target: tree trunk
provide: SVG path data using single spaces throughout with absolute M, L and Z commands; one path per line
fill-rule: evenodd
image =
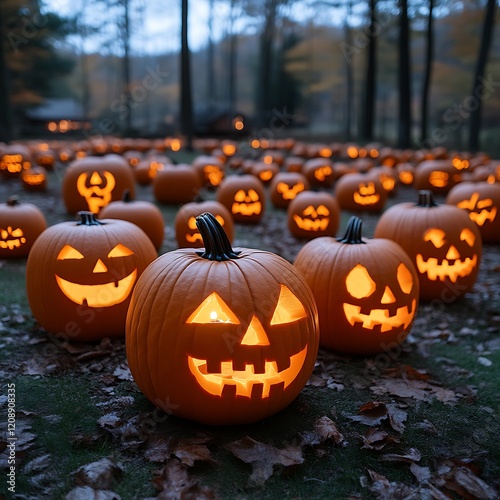
M 365 81 L 364 105 L 361 111 L 362 115 L 361 120 L 362 125 L 361 134 L 363 140 L 369 141 L 373 140 L 374 136 L 373 132 L 375 116 L 376 77 L 376 41 L 377 37 L 376 18 L 376 0 L 370 0 L 369 4 L 370 14 L 370 22 L 368 34 L 369 37 L 367 49 L 366 74 Z
M 131 87 L 130 58 L 130 28 L 129 5 L 129 0 L 124 0 L 124 27 L 123 42 L 124 46 L 123 71 L 123 83 L 125 103 L 127 110 L 125 121 L 125 134 L 128 135 L 132 132 L 132 128 Z
M 401 11 L 400 16 L 399 51 L 399 112 L 398 135 L 397 146 L 403 148 L 407 148 L 411 146 L 411 84 L 409 38 L 409 25 L 407 0 L 400 0 L 400 7 Z
M 214 109 L 215 105 L 215 79 L 214 56 L 213 27 L 213 20 L 214 0 L 209 0 L 209 16 L 208 23 L 209 35 L 207 53 L 207 100 L 208 108 L 210 112 Z
M 353 95 L 353 75 L 351 63 L 353 59 L 345 57 L 344 59 L 345 63 L 346 86 L 345 121 L 345 141 L 350 141 L 352 137 L 352 117 Z M 346 18 L 344 25 L 344 39 L 347 47 L 352 46 L 352 36 L 350 27 L 347 20 L 348 16 Z M 351 11 L 352 4 L 349 4 L 349 15 Z
M 181 132 L 186 142 L 185 144 L 187 151 L 192 151 L 193 147 L 192 143 L 193 139 L 192 95 L 191 84 L 190 59 L 190 54 L 188 42 L 188 0 L 181 0 L 181 70 L 180 79 L 180 118 Z
M 469 149 L 476 152 L 479 148 L 479 141 L 481 125 L 481 120 L 483 100 L 487 97 L 481 92 L 480 94 L 479 89 L 484 89 L 484 75 L 493 34 L 496 3 L 496 0 L 488 0 L 484 19 L 481 42 L 477 62 L 472 91 L 470 95 L 475 97 L 476 104 L 471 112 L 469 127 Z
M 233 130 L 233 119 L 236 112 L 236 102 L 237 98 L 236 93 L 236 88 L 237 44 L 237 36 L 234 30 L 234 6 L 235 0 L 231 0 L 230 7 L 230 23 L 229 46 L 228 71 L 229 75 L 228 82 L 228 105 L 229 110 L 228 114 L 229 126 L 229 130 Z
M 426 36 L 426 49 L 425 62 L 424 79 L 422 88 L 421 105 L 421 123 L 420 140 L 423 145 L 427 141 L 428 122 L 429 94 L 432 68 L 434 57 L 434 31 L 433 27 L 434 21 L 433 16 L 434 0 L 429 0 L 429 9 Z
M 0 141 L 8 143 L 12 138 L 12 119 L 9 95 L 10 95 L 8 83 L 8 72 L 4 48 L 4 44 L 0 43 Z M 5 21 L 2 12 L 2 8 L 0 3 L 0 42 L 5 41 L 4 34 L 4 23 Z

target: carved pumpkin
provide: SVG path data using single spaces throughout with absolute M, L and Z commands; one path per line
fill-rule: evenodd
M 289 156 L 284 159 L 284 169 L 289 172 L 300 172 L 302 171 L 302 167 L 305 161 L 304 159 L 298 156 Z
M 133 294 L 126 325 L 126 347 L 129 366 L 136 383 L 149 400 L 161 408 L 176 415 L 209 424 L 237 424 L 254 422 L 280 411 L 300 393 L 313 369 L 318 349 L 317 311 L 311 291 L 298 271 L 287 261 L 272 253 L 250 249 L 233 250 L 221 227 L 210 213 L 197 218 L 206 251 L 198 253 L 191 249 L 181 249 L 161 255 L 142 275 Z
M 216 188 L 222 181 L 225 175 L 223 163 L 216 158 L 211 156 L 199 156 L 193 160 L 192 165 L 198 172 L 203 186 L 207 187 Z
M 375 237 L 388 238 L 400 244 L 410 257 L 418 273 L 420 286 L 420 299 L 425 300 L 437 299 L 447 303 L 454 300 L 472 288 L 476 280 L 482 251 L 481 236 L 475 223 L 471 221 L 465 211 L 451 205 L 439 205 L 434 202 L 431 191 L 420 191 L 418 204 L 404 203 L 394 205 L 381 215 L 375 230 Z
M 0 172 L 6 177 L 16 178 L 20 176 L 23 169 L 29 169 L 31 166 L 31 156 L 28 148 L 19 144 L 12 144 L 12 145 L 4 147 L 1 155 L 0 156 Z
M 299 238 L 311 239 L 321 236 L 331 236 L 335 234 L 339 226 L 340 214 L 340 210 L 337 201 L 331 194 L 324 192 L 305 191 L 292 200 L 288 206 L 287 215 L 288 227 L 291 234 Z
M 134 176 L 137 183 L 141 185 L 147 185 L 151 184 L 156 177 L 158 173 L 162 171 L 167 165 L 171 165 L 171 161 L 167 157 L 159 156 L 151 156 L 153 157 L 148 157 L 141 160 L 134 169 Z
M 226 207 L 217 201 L 210 200 L 198 203 L 194 202 L 184 204 L 178 211 L 174 221 L 176 238 L 179 248 L 201 248 L 204 244 L 196 223 L 196 217 L 206 212 L 212 213 L 224 230 L 230 242 L 233 242 L 234 232 L 234 226 L 232 216 Z
M 287 208 L 291 201 L 300 193 L 310 189 L 309 183 L 303 174 L 296 172 L 279 172 L 273 179 L 269 187 L 269 191 L 270 199 L 274 206 L 283 208 Z
M 164 222 L 162 214 L 159 208 L 153 203 L 146 201 L 133 200 L 128 191 L 124 192 L 122 200 L 112 202 L 102 209 L 99 215 L 99 219 L 119 219 L 128 221 L 138 226 L 146 233 L 158 252 L 163 244 L 164 234 Z
M 264 213 L 265 207 L 265 194 L 262 182 L 256 177 L 250 174 L 246 174 L 240 176 L 234 175 L 226 177 L 219 187 L 217 193 L 217 200 L 225 206 L 230 212 L 235 222 L 259 223 Z
M 274 163 L 268 163 L 260 161 L 258 162 L 253 162 L 249 170 L 249 173 L 257 177 L 262 183 L 266 185 L 270 183 L 276 174 L 280 172 L 278 164 Z
M 45 191 L 47 187 L 47 173 L 46 169 L 40 166 L 34 166 L 29 169 L 22 171 L 21 176 L 21 182 L 25 190 L 30 191 Z
M 65 172 L 62 185 L 63 200 L 69 214 L 87 210 L 97 214 L 101 209 L 112 201 L 120 201 L 123 191 L 128 190 L 133 198 L 135 194 L 135 185 L 132 170 L 125 159 L 115 154 L 110 154 L 102 157 L 90 156 L 74 160 Z
M 365 211 L 379 212 L 383 209 L 388 195 L 378 178 L 370 175 L 358 173 L 350 173 L 342 176 L 335 184 L 334 193 L 342 210 L 348 210 L 356 212 Z
M 327 158 L 314 158 L 306 161 L 302 167 L 302 172 L 309 182 L 311 186 L 324 186 L 328 187 L 332 185 L 334 180 L 334 174 L 331 160 Z
M 394 195 L 397 181 L 397 176 L 394 170 L 389 167 L 383 166 L 381 167 L 375 167 L 370 170 L 369 173 L 370 176 L 376 176 L 381 183 L 383 188 L 388 194 L 389 196 Z
M 199 176 L 190 164 L 180 164 L 178 165 L 166 165 L 164 169 L 159 171 L 153 182 L 153 194 L 155 198 L 159 203 L 170 204 L 181 204 L 193 201 L 197 197 L 198 193 L 202 186 Z
M 483 243 L 500 243 L 500 215 L 498 212 L 500 205 L 500 184 L 490 184 L 486 182 L 473 183 L 471 182 L 462 182 L 451 189 L 446 198 L 446 203 L 456 206 L 466 211 L 473 222 L 478 226 L 482 239 Z
M 109 219 L 98 221 L 91 212 L 79 212 L 79 222 L 62 222 L 49 227 L 37 239 L 29 255 L 26 267 L 26 286 L 29 304 L 35 318 L 43 328 L 68 340 L 91 341 L 107 337 L 115 337 L 124 335 L 125 319 L 132 292 L 138 278 L 144 270 L 158 255 L 148 236 L 136 225 L 126 221 Z
M 361 218 L 351 217 L 345 236 L 337 239 L 329 237 L 318 238 L 304 245 L 297 255 L 294 265 L 302 274 L 313 291 L 318 308 L 320 328 L 320 345 L 344 353 L 367 355 L 383 351 L 384 347 L 399 344 L 406 338 L 412 326 L 418 306 L 419 286 L 417 274 L 410 259 L 399 245 L 387 239 L 362 239 L 361 234 Z
M 10 197 L 5 204 L 0 204 L 0 259 L 23 258 L 28 255 L 37 237 L 46 229 L 47 225 L 44 215 L 36 205 L 29 203 L 20 203 L 16 197 Z
M 400 183 L 404 185 L 409 186 L 413 184 L 414 180 L 414 174 L 415 168 L 411 163 L 405 162 L 403 163 L 399 163 L 396 167 L 397 176 Z
M 455 185 L 461 181 L 461 174 L 453 165 L 451 159 L 442 159 L 440 160 L 429 160 L 421 162 L 415 170 L 414 179 L 414 187 L 418 190 L 430 190 L 435 193 L 446 193 Z
M 53 171 L 56 162 L 57 156 L 54 150 L 48 149 L 38 149 L 32 153 L 33 163 L 39 166 L 44 167 L 48 171 Z

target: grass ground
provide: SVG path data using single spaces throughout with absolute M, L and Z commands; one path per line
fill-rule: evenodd
M 34 322 L 26 298 L 24 278 L 25 261 L 0 261 L 0 375 L 5 395 L 7 383 L 15 383 L 18 439 L 16 494 L 8 491 L 6 471 L 0 471 L 0 498 L 41 499 L 75 498 L 70 493 L 78 484 L 115 492 L 104 498 L 150 498 L 293 499 L 350 498 L 494 498 L 500 489 L 500 418 L 498 413 L 500 381 L 500 248 L 486 245 L 475 290 L 441 310 L 422 303 L 411 334 L 398 352 L 372 357 L 349 357 L 321 350 L 313 377 L 295 401 L 281 413 L 252 425 L 213 428 L 160 413 L 140 392 L 127 371 L 124 341 L 120 339 L 95 345 L 61 348 L 54 345 Z M 283 212 L 269 207 L 264 223 L 258 227 L 237 225 L 235 246 L 262 247 L 292 260 L 303 243 L 288 236 Z M 49 193 L 24 194 L 14 182 L 0 185 L 1 198 L 18 191 L 22 199 L 40 204 L 50 224 L 69 219 L 60 200 L 60 175 L 51 173 Z M 79 479 L 74 473 L 80 467 L 107 457 L 120 467 L 101 485 Z M 265 445 L 250 464 L 238 459 L 231 448 L 247 436 Z M 175 249 L 173 226 L 176 207 L 162 207 L 167 229 L 163 252 Z M 253 480 L 271 459 L 277 462 L 268 480 Z M 365 236 L 371 236 L 377 217 L 363 213 Z M 283 458 L 283 449 L 291 449 L 302 458 L 289 466 Z M 415 192 L 401 188 L 390 204 L 412 198 Z M 333 426 L 326 434 L 317 427 L 320 418 L 327 417 Z M 150 187 L 139 188 L 137 199 L 152 199 Z M 1 399 L 2 422 L 6 421 L 7 399 Z M 0 450 L 5 458 L 7 441 L 0 438 Z M 342 216 L 341 234 L 350 213 Z M 397 415 L 407 417 L 396 425 Z

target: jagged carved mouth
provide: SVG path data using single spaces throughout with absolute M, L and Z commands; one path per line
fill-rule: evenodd
M 254 385 L 258 384 L 262 385 L 262 398 L 267 398 L 270 394 L 271 386 L 284 383 L 283 390 L 296 378 L 303 366 L 307 352 L 307 346 L 297 354 L 291 356 L 289 367 L 279 372 L 276 361 L 265 361 L 264 373 L 255 373 L 255 366 L 252 364 L 245 364 L 245 370 L 234 370 L 232 361 L 221 362 L 221 371 L 218 373 L 207 373 L 207 361 L 188 356 L 188 365 L 191 372 L 194 376 L 201 387 L 210 394 L 221 397 L 225 386 L 236 386 L 236 395 L 251 398 Z
M 416 263 L 418 271 L 423 274 L 426 273 L 428 278 L 433 281 L 437 280 L 439 278 L 442 282 L 448 277 L 453 284 L 457 281 L 458 277 L 464 277 L 469 275 L 475 267 L 477 263 L 477 255 L 475 255 L 471 258 L 467 258 L 464 260 L 457 259 L 452 262 L 445 259 L 438 265 L 438 259 L 432 257 L 425 261 L 420 253 L 416 255 Z
M 239 214 L 247 216 L 252 215 L 257 215 L 261 213 L 261 202 L 247 203 L 238 203 L 234 202 L 232 206 L 232 214 Z
M 380 325 L 380 331 L 383 333 L 402 326 L 406 329 L 412 321 L 416 310 L 416 300 L 413 298 L 411 306 L 404 306 L 397 308 L 396 313 L 391 316 L 389 309 L 372 309 L 369 314 L 365 314 L 361 313 L 361 306 L 345 303 L 343 304 L 344 312 L 348 321 L 353 327 L 355 323 L 362 323 L 363 328 L 373 330 L 376 325 Z
M 113 306 L 122 302 L 129 296 L 137 277 L 137 269 L 124 278 L 118 281 L 101 284 L 89 285 L 85 285 L 79 284 L 65 280 L 57 275 L 55 275 L 57 283 L 64 294 L 72 301 L 80 305 L 85 303 L 90 307 L 108 307 Z
M 480 226 L 482 226 L 487 221 L 493 222 L 495 219 L 497 211 L 496 206 L 490 210 L 483 209 L 481 212 L 470 212 L 469 215 L 470 219 Z
M 201 234 L 199 233 L 195 233 L 191 235 L 190 234 L 186 234 L 186 240 L 190 243 L 194 243 L 202 240 Z
M 26 240 L 23 236 L 23 238 L 17 239 L 12 239 L 4 241 L 0 241 L 0 248 L 5 249 L 13 250 L 14 248 L 18 248 L 27 241 Z
M 308 218 L 302 218 L 298 215 L 294 215 L 293 218 L 299 228 L 304 230 L 311 231 L 321 231 L 325 230 L 328 226 L 330 218 L 317 219 L 313 220 Z
M 368 195 L 362 195 L 357 192 L 356 191 L 353 195 L 353 200 L 354 198 L 355 203 L 362 205 L 368 205 L 377 203 L 380 199 L 380 195 L 376 194 Z

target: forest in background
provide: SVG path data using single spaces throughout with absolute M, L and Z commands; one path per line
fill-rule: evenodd
M 494 36 L 496 1 L 392 1 L 370 0 L 360 4 L 349 0 L 189 0 L 191 31 L 204 22 L 208 39 L 189 52 L 193 119 L 210 112 L 245 113 L 255 134 L 271 126 L 277 115 L 285 133 L 350 141 L 379 141 L 400 146 L 429 147 L 439 145 L 498 151 L 495 139 L 500 132 L 500 36 Z M 182 121 L 181 88 L 186 88 L 181 76 L 181 5 L 187 9 L 188 0 L 146 3 L 139 0 L 98 0 L 75 2 L 71 15 L 61 16 L 50 12 L 53 2 L 8 0 L 2 2 L 0 22 L 3 48 L 1 107 L 11 110 L 12 131 L 15 139 L 25 110 L 49 97 L 76 99 L 97 133 L 104 118 L 113 122 L 116 134 L 155 136 L 180 133 Z M 156 52 L 144 11 L 167 6 L 164 38 L 168 43 L 158 40 Z M 479 133 L 474 144 L 474 129 Z

